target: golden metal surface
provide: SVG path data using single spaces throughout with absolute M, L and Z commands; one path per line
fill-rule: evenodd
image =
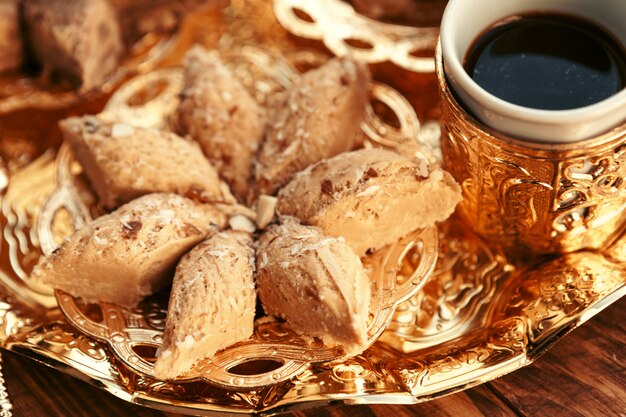
M 358 14 L 350 4 L 342 0 L 319 0 L 315 1 L 299 0 L 274 0 L 274 9 L 276 17 L 284 28 L 295 35 L 305 38 L 319 40 L 334 54 L 338 56 L 351 55 L 360 60 L 370 63 L 389 61 L 407 70 L 418 72 L 433 72 L 435 67 L 432 55 L 438 34 L 438 26 L 430 27 L 415 27 L 379 22 Z
M 103 103 L 69 108 L 65 111 L 0 114 L 0 182 L 1 200 L 0 227 L 0 345 L 85 380 L 124 400 L 173 412 L 198 415 L 251 414 L 273 415 L 336 402 L 352 404 L 385 403 L 407 404 L 425 401 L 496 378 L 531 362 L 570 331 L 626 293 L 626 237 L 622 237 L 605 250 L 581 252 L 548 258 L 510 259 L 495 246 L 485 243 L 454 218 L 439 227 L 440 256 L 434 273 L 421 291 L 399 306 L 390 325 L 378 341 L 362 354 L 339 362 L 312 364 L 289 380 L 269 386 L 242 391 L 228 390 L 200 381 L 174 384 L 156 380 L 124 365 L 105 342 L 77 330 L 62 313 L 48 290 L 33 286 L 27 276 L 40 254 L 40 246 L 55 245 L 55 241 L 40 240 L 36 230 L 43 204 L 55 187 L 55 165 L 69 154 L 55 155 L 59 140 L 54 125 L 64 114 L 101 111 Z M 300 50 L 273 19 L 270 4 L 261 0 L 235 1 L 219 15 L 205 14 L 189 18 L 180 35 L 180 46 L 197 41 L 229 52 L 233 45 L 259 45 L 274 52 L 281 51 L 292 62 L 318 62 L 321 56 Z M 397 137 L 409 133 L 436 146 L 438 129 L 431 123 L 421 126 L 396 120 L 394 133 Z M 162 305 L 148 302 L 138 314 L 158 330 L 163 324 Z M 58 180 L 72 183 L 86 205 L 90 205 L 78 168 L 67 159 L 64 164 L 72 174 Z M 72 232 L 71 212 L 62 209 L 54 217 L 54 236 L 60 237 Z M 102 309 L 78 304 L 79 311 L 95 324 L 106 321 Z M 278 85 L 269 78 L 260 82 L 264 89 L 280 88 L 291 80 L 286 74 Z M 176 63 L 186 47 L 178 46 L 167 62 Z M 381 137 L 387 137 L 386 126 L 368 122 Z M 284 74 L 280 61 L 262 62 L 258 65 L 279 68 L 278 73 Z M 256 81 L 242 73 L 245 85 L 252 87 Z M 422 107 L 435 107 L 436 103 L 411 102 Z M 401 106 L 402 98 L 396 97 L 389 106 Z M 399 271 L 409 275 L 411 268 Z
M 569 144 L 548 144 L 525 142 L 504 136 L 490 129 L 469 115 L 458 103 L 449 88 L 443 72 L 442 54 L 437 52 L 437 74 L 441 94 L 444 166 L 462 186 L 465 198 L 457 210 L 480 235 L 515 252 L 550 253 L 565 253 L 585 248 L 599 249 L 604 247 L 626 226 L 626 124 L 591 139 Z

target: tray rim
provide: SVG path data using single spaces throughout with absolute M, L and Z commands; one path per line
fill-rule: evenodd
M 491 367 L 488 378 L 477 378 L 448 389 L 424 395 L 413 395 L 409 390 L 401 392 L 344 394 L 340 393 L 330 394 L 316 394 L 310 398 L 304 397 L 291 401 L 279 401 L 268 407 L 256 410 L 230 408 L 222 406 L 213 406 L 208 403 L 185 401 L 177 401 L 176 405 L 169 400 L 152 397 L 140 391 L 133 393 L 124 389 L 106 377 L 98 378 L 99 373 L 95 368 L 92 373 L 85 373 L 71 366 L 73 361 L 42 348 L 18 342 L 11 342 L 10 338 L 4 342 L 2 348 L 79 379 L 130 403 L 168 412 L 174 412 L 189 415 L 198 415 L 214 417 L 223 416 L 261 416 L 268 417 L 291 412 L 337 404 L 350 405 L 368 405 L 383 404 L 408 405 L 421 403 L 463 391 L 501 377 L 533 363 L 553 346 L 562 340 L 571 332 L 582 325 L 615 302 L 626 296 L 626 281 L 615 291 L 588 307 L 585 313 L 529 353 L 517 355 L 510 360 L 513 366 L 501 366 L 496 375 Z

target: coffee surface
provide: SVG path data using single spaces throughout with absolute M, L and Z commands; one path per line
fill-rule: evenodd
M 622 46 L 610 35 L 592 23 L 582 19 L 560 14 L 535 13 L 510 18 L 496 24 L 487 30 L 474 41 L 465 59 L 464 66 L 468 74 L 482 87 L 493 95 L 511 103 L 531 108 L 551 110 L 563 110 L 583 107 L 603 100 L 615 94 L 624 88 L 626 79 L 626 55 Z

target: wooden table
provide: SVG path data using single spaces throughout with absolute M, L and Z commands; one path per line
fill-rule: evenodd
M 378 405 L 374 406 L 340 406 L 320 408 L 290 415 L 294 417 L 328 416 L 335 417 L 352 416 L 356 417 L 453 416 L 531 416 L 535 417 L 590 416 L 626 416 L 626 297 L 614 304 L 560 342 L 534 364 L 499 379 L 466 391 L 428 402 L 411 406 Z M 173 415 L 129 404 L 82 382 L 12 353 L 3 352 L 5 377 L 15 417 L 99 416 L 106 417 L 116 416 L 163 417 Z

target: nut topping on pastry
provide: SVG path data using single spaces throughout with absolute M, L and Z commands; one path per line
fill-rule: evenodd
M 189 249 L 208 235 L 223 227 L 226 222 L 225 216 L 210 205 L 198 204 L 186 198 L 173 194 L 149 194 L 126 204 L 110 214 L 97 218 L 68 238 L 51 255 L 41 258 L 33 273 L 32 277 L 42 283 L 84 299 L 89 302 L 109 302 L 131 307 L 135 306 L 141 299 L 161 289 L 170 283 L 174 266 L 180 257 Z
M 275 211 L 277 203 L 277 198 L 272 196 L 264 195 L 260 195 L 257 201 L 256 214 L 256 222 L 258 227 L 262 229 L 269 225 L 273 220 L 275 216 Z
M 85 116 L 80 118 L 74 117 L 63 120 L 60 124 L 63 134 L 86 173 L 103 206 L 110 209 L 145 194 L 153 192 L 171 192 L 196 197 L 205 202 L 224 202 L 232 198 L 219 179 L 215 170 L 195 143 L 168 132 L 131 126 L 128 124 L 103 121 L 93 116 Z
M 260 152 L 255 172 L 256 180 L 256 195 L 266 194 L 271 195 L 290 180 L 295 173 L 320 160 L 353 149 L 357 143 L 359 130 L 368 96 L 370 76 L 367 66 L 348 58 L 331 60 L 320 68 L 305 73 L 301 78 L 287 93 L 283 101 L 271 112 L 265 139 Z
M 218 233 L 201 243 L 184 256 L 177 267 L 170 298 L 163 344 L 158 353 L 154 369 L 156 378 L 171 379 L 188 372 L 198 360 L 212 356 L 218 351 L 251 336 L 253 332 L 256 301 L 253 276 L 254 270 L 254 253 L 251 236 L 247 233 L 236 231 L 227 231 Z
M 200 144 L 205 154 L 217 169 L 220 175 L 231 187 L 234 193 L 241 201 L 247 196 L 255 156 L 265 128 L 265 119 L 264 112 L 227 67 L 220 61 L 219 54 L 215 51 L 210 52 L 200 46 L 193 46 L 184 58 L 185 85 L 175 124 L 179 134 L 190 136 Z
M 297 174 L 291 182 L 279 192 L 277 210 L 282 215 L 295 216 L 304 223 L 320 227 L 326 234 L 337 237 L 342 236 L 359 256 L 363 256 L 370 249 L 376 249 L 395 242 L 401 237 L 414 230 L 431 226 L 450 217 L 461 198 L 460 187 L 447 172 L 437 168 L 431 172 L 426 162 L 407 158 L 391 151 L 379 149 L 363 149 L 342 154 L 320 162 Z
M 270 226 L 260 239 L 257 254 L 257 281 L 259 297 L 267 314 L 284 318 L 293 330 L 301 334 L 320 338 L 329 345 L 342 344 L 348 354 L 362 351 L 367 340 L 367 326 L 370 298 L 370 283 L 359 258 L 342 239 L 325 236 L 320 229 L 290 221 L 282 225 Z

